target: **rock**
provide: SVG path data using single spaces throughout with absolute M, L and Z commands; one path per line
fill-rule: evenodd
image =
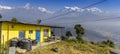
M 51 51 L 56 52 L 58 52 L 58 48 L 51 48 Z
M 17 53 L 25 53 L 27 50 L 26 49 L 16 48 Z
M 110 53 L 113 54 L 120 54 L 120 50 L 111 50 Z

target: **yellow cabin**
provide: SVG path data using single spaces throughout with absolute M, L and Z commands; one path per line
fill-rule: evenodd
M 55 26 L 42 25 L 34 24 L 30 24 L 18 22 L 2 21 L 0 21 L 0 30 L 1 28 L 0 33 L 0 40 L 1 38 L 0 42 L 3 43 L 5 43 L 11 39 L 14 38 L 20 38 L 18 39 L 28 38 L 35 39 L 39 42 L 44 42 L 47 38 L 48 37 L 52 36 L 51 35 L 51 28 L 53 27 L 57 27 Z

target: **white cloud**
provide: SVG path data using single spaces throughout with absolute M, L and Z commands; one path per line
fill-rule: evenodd
M 83 12 L 85 9 L 80 8 L 75 6 L 74 7 L 70 7 L 66 6 L 65 9 L 68 9 L 72 11 Z
M 38 10 L 42 12 L 49 13 L 54 13 L 51 11 L 47 10 L 47 9 L 42 7 L 38 7 L 37 10 Z M 26 3 L 28 4 L 24 4 L 26 5 L 22 8 L 29 9 L 34 9 L 36 8 L 31 7 L 30 4 L 31 3 Z
M 51 11 L 47 10 L 47 9 L 42 7 L 38 7 L 38 10 L 42 12 L 50 13 L 54 13 Z
M 99 13 L 104 12 L 102 10 L 96 7 L 91 8 L 83 9 L 79 7 L 75 6 L 71 7 L 67 6 L 64 8 L 67 9 L 71 11 L 81 12 L 86 11 L 95 13 L 95 12 Z
M 26 5 L 22 8 L 29 9 L 30 9 L 30 4 L 29 3 L 25 4 Z
M 0 5 L 0 10 L 10 10 L 14 8 L 9 6 Z
M 101 12 L 99 13 L 104 12 L 102 10 L 96 7 L 92 7 L 94 8 L 88 8 L 87 10 L 90 12 Z
M 38 11 L 39 10 L 43 12 L 46 12 L 47 10 L 47 9 L 42 7 L 38 7 Z

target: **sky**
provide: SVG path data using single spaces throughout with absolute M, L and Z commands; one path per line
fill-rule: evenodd
M 120 2 L 120 0 L 104 0 L 106 1 L 102 0 L 0 0 L 0 13 L 4 15 L 4 18 L 2 19 L 8 19 L 13 17 L 11 16 L 14 16 L 20 18 L 31 18 L 32 20 L 33 16 L 35 18 L 49 18 L 48 15 L 50 15 L 51 12 L 52 16 L 55 16 L 58 14 L 58 15 L 62 13 L 63 15 L 68 12 L 71 11 L 75 11 L 76 13 L 76 15 L 75 14 L 69 15 L 68 13 L 68 16 L 66 17 L 65 15 L 63 18 L 69 18 L 71 17 L 67 17 L 70 16 L 73 17 L 74 15 L 74 18 L 77 17 L 77 18 L 82 17 L 78 15 L 81 14 L 82 13 L 83 15 L 81 16 L 89 16 L 84 18 L 88 18 L 89 20 L 89 17 L 94 18 L 103 18 L 101 17 L 93 16 L 94 14 L 98 15 L 107 16 L 109 15 L 110 16 L 114 15 L 117 16 L 115 15 L 119 16 L 120 12 L 120 6 L 119 8 Z M 90 4 L 94 4 L 101 1 L 105 1 L 103 2 L 89 7 L 86 6 L 92 5 Z M 86 14 L 81 12 L 87 12 L 85 11 L 89 12 Z M 82 9 L 85 7 L 86 7 L 88 8 Z M 87 14 L 90 12 L 91 12 L 91 14 Z M 102 13 L 100 14 L 95 14 L 97 13 Z M 77 13 L 78 11 L 80 13 L 78 14 Z M 60 20 L 62 20 L 61 17 Z M 24 7 L 24 11 L 23 9 Z M 34 12 L 34 16 L 33 14 Z M 56 17 L 52 17 L 54 18 Z
M 56 11 L 65 7 L 66 6 L 74 6 L 81 7 L 82 8 L 94 3 L 95 3 L 103 0 L 0 0 L 0 5 L 10 6 L 13 7 L 18 8 L 23 6 L 28 3 L 33 7 L 35 8 L 39 7 L 43 7 L 48 9 L 52 11 Z M 106 1 L 100 4 L 94 6 L 94 7 L 98 7 L 104 10 L 108 11 L 108 10 L 112 12 L 119 12 L 115 10 L 120 10 L 119 4 L 120 6 L 119 2 L 120 4 L 120 0 L 106 0 Z
M 53 14 L 50 16 L 54 16 L 58 15 L 63 14 L 63 15 L 68 12 L 73 11 L 77 12 L 76 13 L 76 16 L 75 14 L 69 15 L 69 13 L 67 17 L 66 16 L 62 17 L 66 19 L 66 18 L 74 17 L 72 18 L 78 17 L 76 18 L 82 17 L 80 16 L 78 15 L 81 14 L 82 12 L 86 12 L 87 11 L 88 13 L 86 14 L 83 13 L 83 15 L 82 16 L 88 16 L 84 18 L 88 18 L 89 20 L 89 17 L 94 18 L 98 18 L 98 19 L 101 17 L 93 16 L 93 14 L 105 16 L 110 15 L 108 16 L 116 15 L 114 16 L 118 15 L 119 17 L 120 12 L 120 8 L 119 6 L 120 0 L 104 0 L 106 1 L 102 0 L 0 0 L 0 13 L 4 15 L 3 16 L 4 18 L 2 19 L 11 19 L 14 15 L 14 17 L 23 18 L 30 18 L 32 20 L 34 18 L 50 18 L 47 16 L 51 14 L 49 13 Z M 101 1 L 105 1 L 104 2 L 88 7 L 86 6 L 92 5 L 90 4 L 94 4 Z M 72 20 L 68 22 L 75 21 L 71 19 Z M 82 9 L 85 7 L 86 7 L 88 8 Z M 100 14 L 95 14 L 97 13 L 102 13 Z M 78 11 L 80 13 L 78 14 L 77 13 Z M 88 14 L 90 12 L 92 13 L 90 14 Z M 60 20 L 62 20 L 61 17 Z M 34 16 L 33 14 L 34 12 Z M 52 17 L 54 18 L 56 17 Z M 106 13 L 108 14 L 105 14 Z M 69 16 L 71 17 L 68 17 Z M 63 20 L 64 22 L 64 19 Z

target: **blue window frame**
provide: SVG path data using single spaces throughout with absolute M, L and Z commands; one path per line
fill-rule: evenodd
M 44 37 L 47 37 L 48 36 L 48 32 L 49 30 L 48 29 L 44 29 Z

